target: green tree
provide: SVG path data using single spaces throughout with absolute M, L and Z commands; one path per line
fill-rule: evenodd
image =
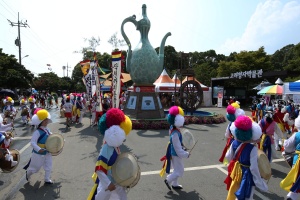
M 49 92 L 55 92 L 58 90 L 60 90 L 60 84 L 59 86 L 60 80 L 60 79 L 55 73 L 51 72 L 47 73 L 42 73 L 37 76 L 39 77 L 34 78 L 33 83 L 34 88 L 38 90 L 49 90 Z
M 3 53 L 3 51 L 1 47 L 0 49 L 0 72 L 1 70 L 0 77 L 0 83 L 1 87 L 6 88 L 14 89 L 17 88 L 24 89 L 29 88 L 32 82 L 34 75 L 22 65 L 20 65 L 14 55 L 10 55 Z

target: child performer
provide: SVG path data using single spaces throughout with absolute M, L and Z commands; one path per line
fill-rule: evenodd
M 127 200 L 127 194 L 125 188 L 115 183 L 115 181 L 112 176 L 111 167 L 115 162 L 119 154 L 121 153 L 119 148 L 125 140 L 127 135 L 129 134 L 132 129 L 132 123 L 130 119 L 120 110 L 116 108 L 112 108 L 105 114 L 101 117 L 100 122 L 98 127 L 101 134 L 104 134 L 103 145 L 102 147 L 96 163 L 95 172 L 92 177 L 95 182 L 95 184 L 90 193 L 87 199 L 89 200 L 93 199 L 98 200 L 108 200 L 112 197 L 118 196 L 117 200 L 118 199 L 123 200 Z
M 258 166 L 258 158 L 257 147 L 251 143 L 256 142 L 260 137 L 262 133 L 260 126 L 256 122 L 252 122 L 252 120 L 247 116 L 239 116 L 235 121 L 230 128 L 233 135 L 235 139 L 231 145 L 230 148 L 226 154 L 226 159 L 231 162 L 228 167 L 228 175 L 224 182 L 227 186 L 228 193 L 227 200 L 243 199 L 252 200 L 255 188 L 255 186 L 263 191 L 267 191 L 268 187 L 264 180 L 261 177 Z
M 21 118 L 23 122 L 23 126 L 24 125 L 28 124 L 28 121 L 30 117 L 29 114 L 29 107 L 25 104 L 27 104 L 27 101 L 24 99 L 23 98 L 20 102 L 20 108 L 19 106 L 18 110 L 21 110 Z
M 227 112 L 226 118 L 227 116 L 227 118 L 230 122 L 227 127 L 225 133 L 225 138 L 227 138 L 227 141 L 222 153 L 221 157 L 220 157 L 219 161 L 225 164 L 226 166 L 228 163 L 229 162 L 225 159 L 225 155 L 230 146 L 234 139 L 234 138 L 230 130 L 230 127 L 235 120 L 238 116 L 245 115 L 245 114 L 244 110 L 240 108 L 240 106 L 237 102 L 231 103 L 233 104 L 228 105 L 226 110 Z
M 182 136 L 179 128 L 183 127 L 184 123 L 184 113 L 181 107 L 176 106 L 172 106 L 169 110 L 168 119 L 167 117 L 168 122 L 171 126 L 170 127 L 169 133 L 170 137 L 170 142 L 169 142 L 166 154 L 161 160 L 161 161 L 165 160 L 163 167 L 163 168 L 160 174 L 161 178 L 163 176 L 165 172 L 169 174 L 164 181 L 169 190 L 171 190 L 171 185 L 173 189 L 182 189 L 182 185 L 178 185 L 178 178 L 183 176 L 184 171 L 184 167 L 183 158 L 187 158 L 191 155 L 190 154 L 189 152 L 184 150 L 182 144 Z M 173 169 L 173 171 L 171 174 L 170 171 L 171 165 Z
M 285 152 L 290 153 L 296 152 L 295 153 L 293 159 L 293 165 L 290 171 L 287 175 L 286 178 L 281 181 L 280 186 L 280 187 L 288 192 L 287 196 L 287 200 L 295 200 L 299 199 L 300 195 L 299 191 L 300 187 L 300 176 L 299 171 L 300 161 L 299 157 L 300 149 L 300 132 L 295 132 L 297 133 L 292 134 L 290 138 L 286 140 L 285 139 L 284 146 Z M 294 124 L 298 131 L 299 129 L 300 131 L 300 117 L 298 116 L 295 120 L 295 124 Z
M 39 172 L 40 169 L 43 165 L 44 171 L 45 169 L 45 174 L 44 178 L 45 184 L 53 184 L 53 181 L 49 178 L 51 177 L 52 165 L 52 155 L 45 149 L 45 145 L 46 141 L 50 134 L 52 134 L 50 130 L 47 126 L 48 124 L 52 122 L 51 117 L 47 110 L 43 109 L 36 111 L 36 113 L 32 118 L 32 124 L 38 126 L 37 130 L 33 133 L 31 141 L 31 145 L 33 148 L 33 152 L 31 158 L 29 162 L 24 168 L 26 171 L 26 177 L 27 181 L 30 181 L 30 178 L 32 174 Z

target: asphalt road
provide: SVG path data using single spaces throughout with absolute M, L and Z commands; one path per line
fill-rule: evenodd
M 227 168 L 218 161 L 226 142 L 224 136 L 227 123 L 222 124 L 200 125 L 191 124 L 186 127 L 194 134 L 195 140 L 199 140 L 192 153 L 191 157 L 185 160 L 185 170 L 184 175 L 179 181 L 183 186 L 183 190 L 177 191 L 170 191 L 168 190 L 159 174 L 162 164 L 160 159 L 165 153 L 165 148 L 169 139 L 167 130 L 133 130 L 127 138 L 126 142 L 121 147 L 121 151 L 126 152 L 130 151 L 137 156 L 142 175 L 137 185 L 128 192 L 128 200 L 161 200 L 165 199 L 208 200 L 218 200 L 225 199 L 227 194 L 226 188 L 223 182 L 227 174 Z M 49 200 L 55 199 L 78 200 L 82 200 L 86 199 L 93 185 L 91 177 L 94 170 L 95 163 L 101 147 L 103 137 L 99 133 L 96 128 L 90 127 L 89 115 L 83 119 L 83 126 L 72 124 L 70 132 L 63 132 L 65 127 L 64 123 L 65 119 L 59 117 L 59 110 L 55 108 L 48 110 L 51 114 L 53 121 L 49 126 L 52 132 L 60 132 L 64 136 L 65 142 L 63 151 L 60 155 L 53 157 L 53 166 L 52 179 L 55 183 L 50 186 L 44 186 L 44 172 L 42 168 L 38 173 L 33 175 L 30 184 L 25 181 L 25 172 L 22 168 L 28 161 L 31 155 L 32 148 L 29 144 L 33 130 L 28 126 L 22 126 L 19 118 L 15 121 L 16 131 L 16 138 L 11 147 L 17 149 L 21 152 L 21 160 L 16 170 L 11 173 L 0 173 L 0 199 L 7 200 L 34 200 L 38 199 Z M 272 164 L 272 176 L 268 183 L 269 189 L 267 193 L 256 190 L 254 199 L 263 200 L 283 200 L 287 193 L 279 187 L 280 181 L 285 177 L 289 168 L 278 151 L 278 158 Z M 202 108 L 201 110 L 225 114 L 225 108 Z

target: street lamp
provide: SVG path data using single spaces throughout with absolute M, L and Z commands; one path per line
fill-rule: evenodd
M 22 58 L 20 59 L 22 60 L 24 58 L 29 56 L 30 55 L 26 55 Z

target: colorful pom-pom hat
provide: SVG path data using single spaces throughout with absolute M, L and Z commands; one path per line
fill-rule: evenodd
M 261 137 L 262 133 L 262 131 L 261 127 L 257 123 L 253 121 L 247 116 L 241 115 L 243 116 L 238 116 L 230 128 L 232 135 L 233 133 L 234 138 L 238 140 L 243 142 L 253 140 L 253 141 L 257 140 Z
M 169 113 L 167 119 L 168 123 L 173 126 L 178 127 L 178 128 L 183 126 L 184 124 L 184 113 L 181 107 L 177 106 L 173 106 L 169 109 Z
M 23 98 L 20 102 L 20 103 L 25 105 L 26 103 L 27 105 L 27 101 L 24 99 Z
M 226 110 L 227 112 L 226 116 L 227 118 L 230 122 L 234 122 L 238 116 L 245 115 L 245 111 L 244 110 L 240 108 L 240 106 L 238 102 L 234 102 L 227 106 Z
M 14 101 L 11 97 L 7 96 L 4 100 L 3 98 L 3 102 L 4 104 L 9 103 L 14 104 Z
M 111 146 L 116 147 L 120 146 L 124 141 L 126 136 L 129 134 L 132 129 L 132 123 L 129 117 L 124 114 L 120 109 L 116 108 L 110 108 L 106 113 L 102 115 L 100 119 L 99 118 L 98 128 L 101 134 L 104 135 L 104 139 L 107 144 Z
M 51 121 L 51 117 L 50 113 L 46 110 L 45 109 L 41 109 L 37 111 L 32 118 L 32 125 L 38 125 L 44 121 L 45 119 L 49 119 L 50 120 L 49 123 L 53 122 Z
M 30 96 L 28 100 L 29 102 L 30 103 L 35 103 L 36 101 L 36 100 L 32 95 L 31 98 Z

